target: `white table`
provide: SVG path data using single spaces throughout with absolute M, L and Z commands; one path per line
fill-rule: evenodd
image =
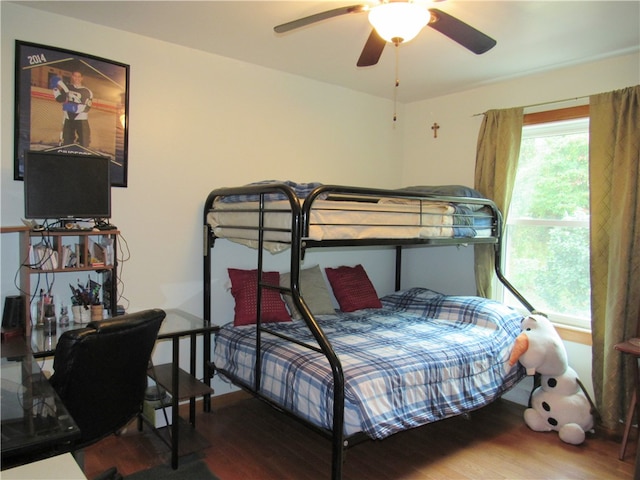
M 64 454 L 5 470 L 0 473 L 1 480 L 88 480 L 70 452 Z

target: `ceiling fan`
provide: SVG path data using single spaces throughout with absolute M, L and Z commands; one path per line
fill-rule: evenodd
M 407 42 L 413 38 L 427 25 L 441 33 L 476 54 L 483 54 L 495 46 L 497 41 L 462 21 L 438 9 L 432 8 L 427 8 L 410 0 L 382 0 L 379 5 L 372 6 L 366 5 L 356 5 L 341 7 L 318 13 L 279 25 L 274 28 L 275 33 L 283 33 L 324 20 L 347 14 L 369 12 L 369 20 L 373 27 L 357 63 L 358 67 L 372 66 L 377 64 L 387 42 L 393 43 L 397 46 L 403 42 Z

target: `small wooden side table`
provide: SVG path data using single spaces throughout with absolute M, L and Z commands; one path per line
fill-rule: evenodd
M 615 349 L 632 357 L 632 371 L 634 379 L 635 387 L 626 417 L 625 427 L 621 446 L 618 458 L 623 461 L 625 454 L 629 435 L 635 413 L 640 425 L 640 404 L 637 402 L 640 397 L 640 381 L 638 365 L 638 360 L 640 357 L 640 338 L 633 338 L 626 341 L 619 343 L 614 346 Z

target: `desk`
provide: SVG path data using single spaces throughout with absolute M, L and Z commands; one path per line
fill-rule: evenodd
M 58 340 L 63 333 L 68 330 L 83 328 L 87 326 L 87 324 L 80 324 L 70 323 L 68 326 L 64 327 L 57 326 L 55 335 L 46 335 L 43 329 L 34 327 L 29 338 L 30 348 L 32 353 L 35 358 L 53 357 Z
M 172 362 L 155 366 L 149 370 L 149 374 L 160 385 L 172 395 L 172 421 L 170 438 L 167 442 L 172 452 L 172 468 L 176 469 L 178 465 L 180 431 L 179 426 L 179 401 L 189 399 L 190 404 L 189 413 L 189 423 L 195 428 L 195 402 L 197 397 L 203 396 L 205 412 L 210 410 L 210 396 L 213 391 L 210 387 L 210 374 L 211 334 L 219 331 L 219 326 L 206 323 L 203 319 L 178 309 L 166 309 L 166 317 L 161 326 L 157 339 L 159 341 L 171 340 L 172 344 Z M 62 328 L 58 326 L 56 335 L 50 336 L 44 334 L 43 330 L 32 329 L 30 341 L 33 354 L 35 358 L 53 356 L 59 336 L 66 330 L 85 327 L 85 324 L 72 324 L 68 327 Z M 180 346 L 180 338 L 190 337 L 190 359 L 189 372 L 181 369 L 179 364 Z M 204 382 L 198 381 L 196 377 L 197 338 L 200 334 L 203 338 L 203 362 Z
M 172 363 L 152 367 L 149 372 L 150 376 L 172 395 L 172 420 L 170 442 L 172 454 L 171 464 L 173 469 L 177 469 L 178 465 L 180 430 L 179 405 L 180 400 L 189 399 L 189 423 L 195 428 L 195 403 L 196 397 L 203 396 L 205 412 L 210 410 L 210 396 L 213 391 L 210 387 L 210 379 L 209 370 L 211 333 L 219 331 L 219 326 L 207 324 L 203 319 L 180 310 L 169 309 L 165 311 L 167 315 L 160 329 L 157 341 L 172 340 Z M 180 339 L 184 337 L 190 337 L 190 358 L 189 373 L 181 369 L 179 365 Z M 203 364 L 204 382 L 198 381 L 196 377 L 196 358 L 197 348 L 196 341 L 198 335 L 203 335 Z
M 18 357 L 1 357 L 0 362 L 1 392 L 0 396 L 2 440 L 1 444 L 2 468 L 8 468 L 12 466 L 59 453 L 69 451 L 70 442 L 80 436 L 80 431 L 55 391 L 41 371 L 37 361 L 29 354 Z

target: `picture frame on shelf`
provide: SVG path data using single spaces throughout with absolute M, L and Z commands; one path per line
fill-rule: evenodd
M 99 155 L 109 157 L 111 167 L 111 186 L 127 187 L 128 157 L 129 65 L 95 56 L 65 49 L 16 40 L 15 57 L 15 105 L 14 180 L 24 180 L 24 160 L 26 151 L 35 150 L 77 155 Z

